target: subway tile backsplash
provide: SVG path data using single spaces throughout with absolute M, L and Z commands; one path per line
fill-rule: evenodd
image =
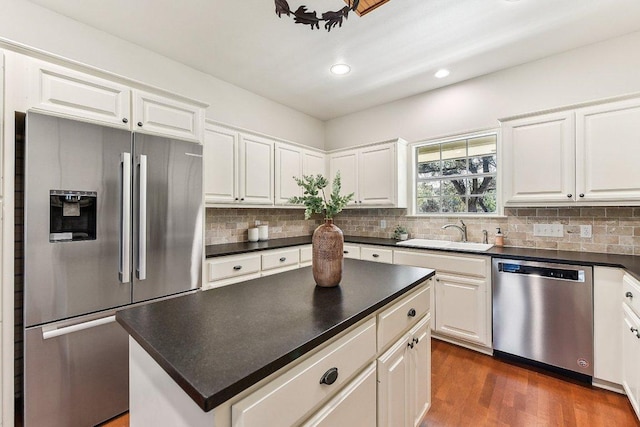
M 497 226 L 503 230 L 506 245 L 510 246 L 577 251 L 640 255 L 640 207 L 554 207 L 548 208 L 507 208 L 503 218 L 483 218 L 475 217 L 463 218 L 468 228 L 468 241 L 482 242 L 482 229 L 489 231 L 489 242 L 493 243 Z M 259 209 L 207 208 L 206 244 L 247 241 L 247 228 L 254 226 L 255 219 L 270 224 L 269 238 L 291 237 L 311 234 L 320 223 L 322 219 L 304 220 L 304 211 L 300 209 Z M 409 238 L 419 238 L 449 240 L 460 240 L 459 230 L 451 228 L 443 231 L 442 226 L 448 223 L 459 223 L 459 217 L 406 217 L 406 209 L 362 209 L 348 209 L 337 215 L 334 222 L 347 235 L 391 238 L 396 225 L 400 224 L 409 229 Z M 533 224 L 559 224 L 564 226 L 564 237 L 543 237 L 533 236 Z M 580 225 L 592 225 L 592 236 L 588 238 L 580 237 Z M 386 228 L 381 228 L 382 219 L 386 224 Z

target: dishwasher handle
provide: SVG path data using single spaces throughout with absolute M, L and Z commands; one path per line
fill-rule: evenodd
M 565 280 L 577 282 L 585 282 L 585 272 L 583 269 L 575 268 L 564 268 L 548 267 L 531 265 L 505 262 L 498 262 L 498 272 L 504 274 L 515 274 L 526 275 L 536 277 L 543 277 L 547 279 L 561 280 Z

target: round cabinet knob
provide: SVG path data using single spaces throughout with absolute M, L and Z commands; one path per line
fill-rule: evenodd
M 138 122 L 137 124 L 140 128 L 141 126 L 142 128 L 143 124 L 142 122 Z
M 235 200 L 236 201 L 238 201 L 240 199 L 236 197 Z
M 286 261 L 286 257 L 282 257 L 278 260 L 281 262 L 285 262 Z
M 411 342 L 406 345 L 412 349 L 414 348 L 414 343 L 412 342 Z
M 625 296 L 626 298 L 633 299 L 633 295 L 632 292 L 628 291 L 629 292 L 626 292 Z
M 245 199 L 244 198 L 240 198 L 240 201 L 244 201 Z
M 419 338 L 415 337 L 414 336 L 413 341 L 416 345 L 417 344 L 419 343 Z
M 407 316 L 410 317 L 415 317 L 416 315 L 416 310 L 412 308 L 408 311 Z
M 567 194 L 568 199 L 569 198 L 572 198 L 574 196 L 571 194 Z
M 324 384 L 329 385 L 333 384 L 337 379 L 338 377 L 338 368 L 334 367 L 326 371 L 322 376 L 320 380 L 320 384 Z
M 584 198 L 586 196 L 582 193 L 580 194 L 579 195 L 580 198 Z
M 122 121 L 122 122 L 126 124 L 127 122 L 128 124 L 128 119 L 127 118 L 123 118 Z

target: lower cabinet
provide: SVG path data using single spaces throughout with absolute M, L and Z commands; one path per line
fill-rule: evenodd
M 640 283 L 626 274 L 623 281 L 622 325 L 622 385 L 638 418 L 640 418 L 640 317 L 638 316 L 640 313 Z
M 377 360 L 378 378 L 378 427 L 413 427 L 418 426 L 429 408 L 431 400 L 430 385 L 431 346 L 430 341 L 430 316 L 427 316 L 402 337 L 384 354 Z

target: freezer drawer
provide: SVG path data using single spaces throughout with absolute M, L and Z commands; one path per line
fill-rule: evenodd
M 75 320 L 31 328 L 25 330 L 25 364 L 24 427 L 93 426 L 128 410 L 128 335 L 120 325 L 115 322 L 114 313 L 108 313 L 107 317 L 88 316 Z

